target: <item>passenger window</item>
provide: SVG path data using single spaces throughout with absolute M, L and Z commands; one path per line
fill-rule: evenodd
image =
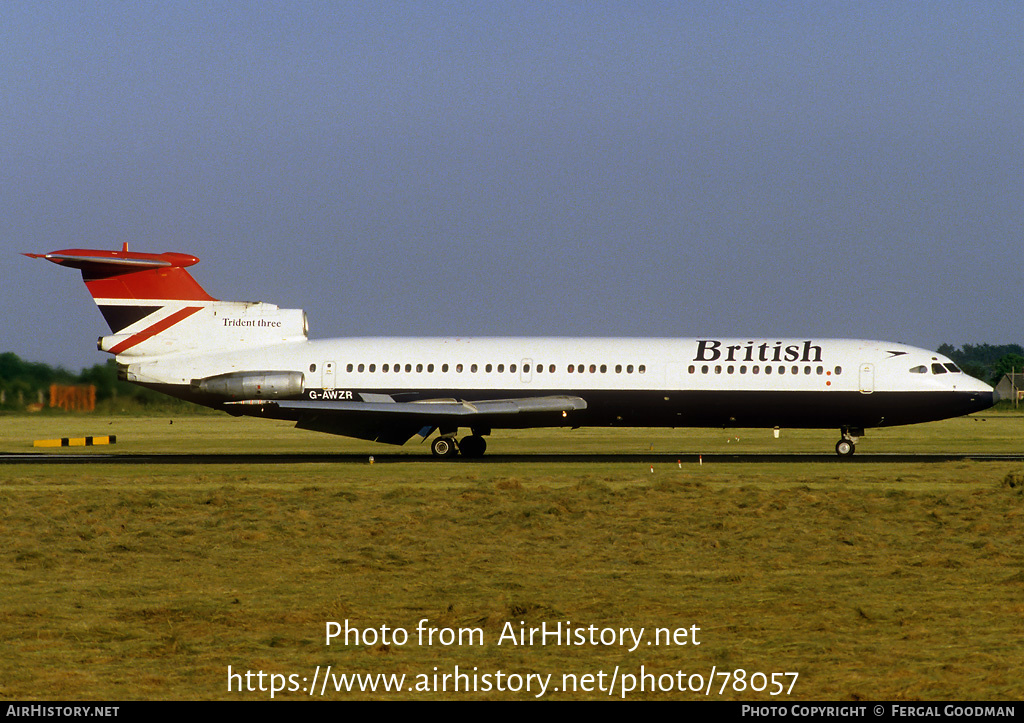
M 646 366 L 644 365 L 640 365 L 638 369 L 638 372 L 642 374 L 646 372 Z

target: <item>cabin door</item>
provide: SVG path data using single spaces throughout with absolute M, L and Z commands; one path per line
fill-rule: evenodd
M 665 388 L 672 390 L 681 390 L 685 388 L 688 376 L 687 372 L 688 364 L 680 362 L 670 362 L 667 366 L 666 373 Z
M 328 361 L 323 363 L 322 376 L 322 389 L 334 389 L 336 385 L 335 362 L 331 361 Z
M 859 366 L 859 391 L 864 394 L 871 394 L 874 390 L 874 369 L 872 364 L 864 363 Z

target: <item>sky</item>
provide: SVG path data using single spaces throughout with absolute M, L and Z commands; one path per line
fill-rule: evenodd
M 75 248 L 184 252 L 203 260 L 190 271 L 213 297 L 263 301 L 308 311 L 311 337 L 394 336 L 842 337 L 893 340 L 933 349 L 941 343 L 1024 343 L 1020 284 L 1024 210 L 1024 16 L 1016 2 L 387 2 L 8 2 L 0 5 L 0 350 L 74 370 L 105 361 L 95 339 L 108 331 L 76 272 L 18 254 Z

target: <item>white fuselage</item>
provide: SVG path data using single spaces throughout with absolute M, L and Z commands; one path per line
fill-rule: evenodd
M 196 379 L 229 373 L 262 370 L 302 372 L 304 399 L 361 400 L 380 394 L 397 401 L 418 401 L 440 398 L 467 400 L 562 394 L 585 397 L 591 408 L 581 423 L 689 426 L 720 423 L 756 426 L 862 427 L 928 421 L 988 407 L 983 395 L 992 393 L 991 387 L 959 371 L 950 360 L 934 352 L 896 343 L 839 339 L 657 339 L 548 337 L 544 338 L 361 338 L 277 343 L 235 351 L 163 356 L 146 360 L 127 359 L 130 379 L 148 384 L 183 387 Z
M 998 399 L 991 387 L 962 373 L 949 359 L 921 349 L 887 342 L 837 339 L 726 339 L 711 337 L 688 339 L 578 338 L 362 338 L 310 341 L 305 312 L 262 302 L 220 301 L 209 295 L 187 271 L 199 258 L 179 253 L 148 254 L 129 251 L 126 244 L 122 250 L 69 249 L 31 256 L 79 270 L 112 333 L 99 339 L 98 348 L 115 355 L 125 379 L 232 413 L 292 420 L 300 427 L 396 444 L 439 431 L 431 450 L 440 457 L 453 453 L 458 429 L 468 427 L 473 433 L 456 444 L 464 456 L 480 456 L 491 428 L 573 426 L 718 426 L 840 428 L 839 454 L 847 456 L 864 428 L 938 420 L 988 408 Z

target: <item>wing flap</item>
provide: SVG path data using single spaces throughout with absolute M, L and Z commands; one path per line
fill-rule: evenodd
M 415 417 L 459 418 L 486 415 L 508 415 L 524 413 L 556 413 L 583 410 L 587 408 L 587 402 L 578 396 L 555 396 L 473 401 L 447 400 L 427 400 L 412 402 L 315 400 L 278 400 L 271 402 L 257 401 L 259 405 L 275 406 L 282 410 L 288 410 L 363 415 L 391 415 Z M 250 401 L 230 403 L 244 405 L 255 403 Z
M 469 401 L 449 400 L 428 400 L 412 402 L 348 401 L 322 400 L 281 400 L 274 402 L 280 409 L 286 409 L 359 414 L 378 414 L 420 417 L 471 417 L 483 415 L 507 415 L 525 413 L 557 413 L 587 409 L 587 402 L 581 398 L 570 396 L 549 396 L 496 400 Z
M 566 414 L 587 409 L 587 402 L 580 397 L 556 395 L 552 396 L 472 401 L 448 399 L 407 402 L 331 400 L 250 400 L 227 403 L 238 413 L 292 419 L 297 422 L 296 427 L 400 445 L 425 429 L 450 425 L 489 426 L 521 414 Z M 383 395 L 373 395 L 372 399 L 388 398 Z

